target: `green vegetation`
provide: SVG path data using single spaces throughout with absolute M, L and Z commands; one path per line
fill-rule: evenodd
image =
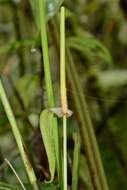
M 33 190 L 108 190 L 127 189 L 126 175 L 127 171 L 126 145 L 127 141 L 127 116 L 126 102 L 127 92 L 127 61 L 126 52 L 127 44 L 126 33 L 127 29 L 126 16 L 126 10 L 122 0 L 104 0 L 93 0 L 89 1 L 73 0 L 27 0 L 0 0 L 0 106 L 0 190 L 18 190 L 20 189 Z

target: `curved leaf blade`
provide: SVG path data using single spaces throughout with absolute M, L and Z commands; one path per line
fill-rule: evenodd
M 43 141 L 47 155 L 49 164 L 49 168 L 51 176 L 51 178 L 49 182 L 52 182 L 54 178 L 55 172 L 56 162 L 55 151 L 54 146 L 53 135 L 52 130 L 53 118 L 53 114 L 47 110 L 45 110 L 41 113 L 40 118 L 40 128 L 43 140 Z

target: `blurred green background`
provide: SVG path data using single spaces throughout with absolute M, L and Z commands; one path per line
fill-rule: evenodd
M 71 51 L 76 69 L 78 73 L 78 78 L 88 105 L 89 110 L 93 123 L 100 149 L 104 166 L 108 181 L 111 190 L 127 190 L 127 1 L 113 0 L 68 0 L 63 3 L 66 7 L 66 33 L 67 43 Z M 39 181 L 49 177 L 48 165 L 46 156 L 39 130 L 39 115 L 41 111 L 46 105 L 47 100 L 45 86 L 39 32 L 36 27 L 29 2 L 25 0 L 0 0 L 0 74 L 2 79 L 9 99 L 25 142 L 29 149 L 30 156 L 33 162 Z M 27 183 L 27 180 L 17 147 L 14 140 L 7 117 L 1 104 L 0 105 L 0 181 L 11 184 L 17 184 L 17 181 L 13 173 L 4 161 L 4 157 L 9 159 L 24 183 Z M 55 40 L 53 40 L 54 21 L 57 20 L 56 16 L 48 21 L 49 50 L 52 73 L 52 77 L 55 93 L 56 105 L 60 105 L 59 94 L 59 56 L 55 46 Z M 79 181 L 78 190 L 91 189 L 91 184 L 84 151 L 81 146 L 79 174 Z M 70 120 L 68 130 L 68 168 L 69 172 L 68 183 L 71 184 L 72 153 L 74 144 L 72 136 L 73 132 L 78 128 L 75 111 L 74 114 Z M 73 111 L 73 95 L 68 78 L 68 85 L 67 89 L 68 95 L 68 102 Z M 55 30 L 59 33 L 59 27 L 56 22 Z

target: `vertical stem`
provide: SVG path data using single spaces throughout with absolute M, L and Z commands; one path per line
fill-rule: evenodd
M 94 190 L 99 190 L 103 189 L 104 190 L 108 190 L 108 186 L 106 178 L 103 167 L 102 162 L 100 158 L 99 150 L 97 150 L 98 148 L 97 142 L 95 137 L 93 139 L 93 136 L 95 136 L 90 116 L 89 115 L 88 108 L 85 106 L 87 105 L 82 88 L 80 84 L 80 83 L 77 72 L 75 67 L 73 58 L 70 52 L 69 48 L 65 48 L 67 49 L 67 76 L 69 80 L 69 82 L 73 92 L 73 97 L 75 105 L 75 111 L 77 111 L 77 117 L 79 124 L 80 132 L 82 139 L 83 146 L 85 151 L 89 169 L 91 176 L 93 187 Z M 58 53 L 59 53 L 59 39 L 58 37 L 59 35 L 57 31 L 57 27 L 56 23 L 53 23 L 52 27 L 52 34 L 54 42 L 55 45 Z
M 67 102 L 66 85 L 66 76 L 65 59 L 65 8 L 63 7 L 61 7 L 60 26 L 60 83 L 61 91 L 60 89 L 61 97 L 61 104 L 63 115 L 63 156 L 64 164 L 63 162 L 64 169 L 63 167 L 64 173 L 64 177 L 63 182 L 64 180 L 64 185 L 63 189 L 66 190 L 67 190 L 67 120 L 66 116 L 67 112 Z
M 67 119 L 65 114 L 63 117 L 63 149 L 64 161 L 63 166 L 64 164 L 64 188 L 62 189 L 67 190 Z
M 60 79 L 61 93 L 61 101 L 63 112 L 63 114 L 66 114 L 67 112 L 67 102 L 66 87 L 66 76 L 65 69 L 66 71 L 65 64 L 65 9 L 63 6 L 61 9 L 60 27 L 60 73 L 61 81 Z
M 41 36 L 42 46 L 44 65 L 45 79 L 46 83 L 46 87 L 48 99 L 48 105 L 49 107 L 53 107 L 54 105 L 54 100 L 53 91 L 51 77 L 50 66 L 49 59 L 48 42 L 46 27 L 46 22 L 45 5 L 45 1 L 43 0 L 39 0 L 39 12 L 40 20 Z

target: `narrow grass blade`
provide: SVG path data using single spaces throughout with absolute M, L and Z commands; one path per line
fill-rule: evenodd
M 27 190 L 26 189 L 24 185 L 21 180 L 16 171 L 12 165 L 6 157 L 5 159 L 4 159 L 9 166 L 12 170 L 20 184 L 23 190 Z
M 12 110 L 8 100 L 4 89 L 2 83 L 0 79 L 0 99 L 2 103 L 6 113 L 11 126 L 12 131 L 15 138 L 16 142 L 18 146 L 19 151 L 21 155 L 25 168 L 29 178 L 31 184 L 34 190 L 38 190 L 38 187 L 36 181 L 36 177 L 33 169 L 27 154 L 25 148 L 22 138 L 22 137 L 18 128 L 15 117 Z

